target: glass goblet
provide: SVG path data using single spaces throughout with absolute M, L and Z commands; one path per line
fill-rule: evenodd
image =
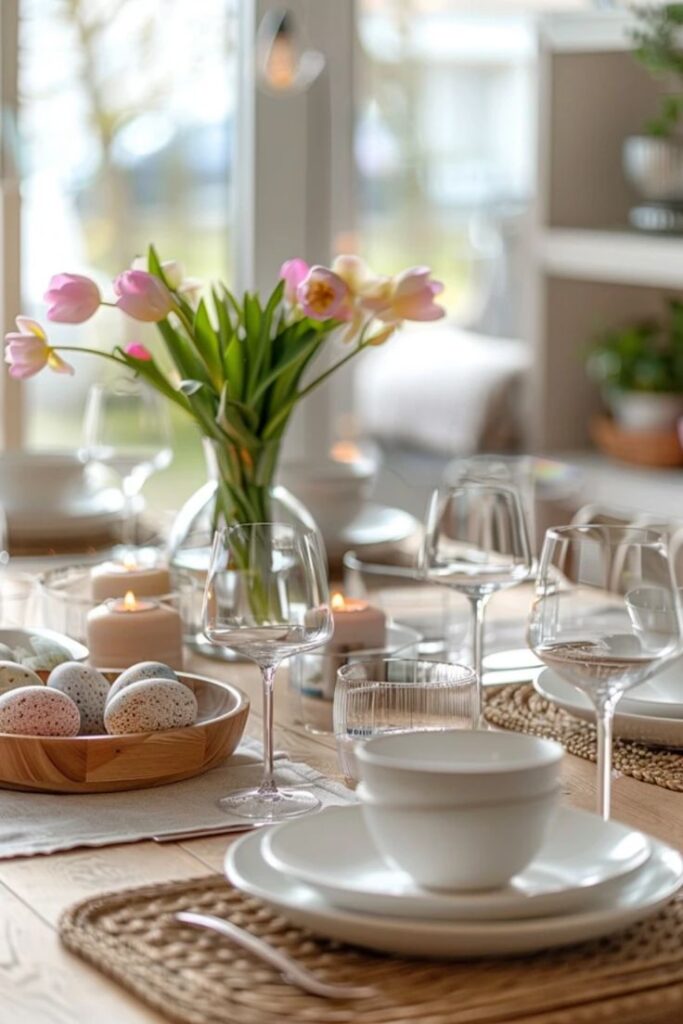
M 547 530 L 537 574 L 536 593 L 529 618 L 528 644 L 539 659 L 590 699 L 595 709 L 597 722 L 598 810 L 604 819 L 609 818 L 610 802 L 612 724 L 615 708 L 625 691 L 650 678 L 683 651 L 679 593 L 675 585 L 666 544 L 658 531 L 637 527 L 591 524 L 556 528 Z
M 242 817 L 267 821 L 277 821 L 315 809 L 320 803 L 311 792 L 279 789 L 275 781 L 273 766 L 273 686 L 277 667 L 287 657 L 323 646 L 332 635 L 333 624 L 329 603 L 325 555 L 318 534 L 314 531 L 279 523 L 256 523 L 228 526 L 216 532 L 211 553 L 204 596 L 203 619 L 205 635 L 212 644 L 230 648 L 252 660 L 261 668 L 263 689 L 263 726 L 264 774 L 260 787 L 231 794 L 218 801 L 223 808 Z
M 434 582 L 447 586 L 468 598 L 472 611 L 473 643 L 473 663 L 477 678 L 477 690 L 472 709 L 472 728 L 481 726 L 483 637 L 485 607 L 493 594 L 526 581 L 532 573 L 532 559 L 525 517 L 518 494 L 514 489 L 496 484 L 478 483 L 468 481 L 444 491 L 435 490 L 428 510 L 419 565 L 423 575 Z

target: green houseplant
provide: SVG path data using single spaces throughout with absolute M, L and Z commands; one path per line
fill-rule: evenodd
M 631 33 L 634 57 L 648 72 L 662 83 L 665 89 L 659 104 L 659 109 L 646 125 L 644 133 L 630 136 L 623 143 L 623 164 L 626 178 L 647 201 L 661 204 L 680 203 L 683 199 L 683 139 L 680 128 L 683 115 L 683 3 L 634 8 L 636 24 Z M 641 226 L 633 214 L 632 219 L 637 226 Z M 661 225 L 668 226 L 665 219 Z
M 590 349 L 587 361 L 588 374 L 600 384 L 604 399 L 618 424 L 626 430 L 646 431 L 665 430 L 674 427 L 679 416 L 683 415 L 683 302 L 672 298 L 668 302 L 668 321 L 645 320 L 606 331 L 596 338 Z

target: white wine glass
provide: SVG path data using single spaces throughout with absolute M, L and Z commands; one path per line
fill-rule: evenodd
M 528 644 L 539 659 L 590 699 L 597 714 L 598 810 L 604 819 L 609 818 L 610 798 L 612 726 L 615 707 L 625 691 L 644 682 L 683 652 L 679 594 L 675 584 L 666 543 L 658 531 L 644 528 L 591 524 L 548 529 L 541 554 L 528 631 Z
M 469 481 L 445 490 L 437 490 L 433 493 L 426 518 L 425 535 L 420 557 L 420 570 L 425 577 L 461 593 L 469 600 L 472 612 L 473 664 L 477 678 L 476 694 L 472 704 L 472 728 L 479 728 L 482 723 L 482 670 L 485 608 L 491 596 L 498 591 L 512 587 L 528 580 L 532 571 L 532 559 L 525 517 L 519 496 L 513 488 Z
M 263 727 L 264 773 L 260 787 L 230 794 L 218 802 L 223 808 L 242 817 L 271 822 L 308 812 L 320 805 L 318 799 L 309 791 L 280 789 L 275 782 L 273 766 L 273 686 L 277 668 L 285 658 L 320 647 L 331 638 L 333 627 L 328 591 L 326 559 L 319 535 L 315 531 L 280 523 L 256 523 L 224 527 L 215 533 L 204 595 L 203 622 L 205 635 L 212 644 L 233 649 L 254 661 L 261 668 L 263 689 Z
M 83 441 L 79 457 L 106 465 L 120 476 L 124 499 L 123 544 L 130 549 L 135 545 L 135 520 L 137 499 L 144 484 L 152 474 L 170 466 L 173 456 L 171 444 L 172 432 L 167 406 L 154 391 L 140 381 L 119 378 L 111 382 L 94 384 L 89 390 L 84 414 Z

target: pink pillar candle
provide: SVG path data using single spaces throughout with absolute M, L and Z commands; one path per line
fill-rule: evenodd
M 182 623 L 180 615 L 175 609 L 148 599 L 139 600 L 130 592 L 122 599 L 112 599 L 92 609 L 87 616 L 87 643 L 90 650 L 90 663 L 101 668 L 125 668 L 141 661 L 158 661 L 177 669 L 182 669 Z
M 123 598 L 127 592 L 132 591 L 139 597 L 159 597 L 169 594 L 171 590 L 171 580 L 169 570 L 163 566 L 141 567 L 133 560 L 120 562 L 107 562 L 93 568 L 91 575 L 91 585 L 92 597 L 95 602 L 100 602 L 110 598 Z

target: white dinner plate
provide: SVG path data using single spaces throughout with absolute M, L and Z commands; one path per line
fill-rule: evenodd
M 267 830 L 252 832 L 232 845 L 226 854 L 225 869 L 229 881 L 238 888 L 276 910 L 293 923 L 331 939 L 387 952 L 416 957 L 466 958 L 527 953 L 564 946 L 610 934 L 653 914 L 674 895 L 683 881 L 683 859 L 677 851 L 651 838 L 652 856 L 615 893 L 596 900 L 594 908 L 584 912 L 523 920 L 493 921 L 439 921 L 355 913 L 334 907 L 312 888 L 289 878 L 269 865 L 262 854 Z
M 41 507 L 7 516 L 10 534 L 14 540 L 39 540 L 43 538 L 58 540 L 90 535 L 105 529 L 111 524 L 120 520 L 123 509 L 123 498 L 120 492 L 114 489 L 108 489 L 103 491 L 93 499 L 75 503 L 68 508 L 47 510 Z
M 369 836 L 360 805 L 329 808 L 319 815 L 288 821 L 270 830 L 264 840 L 263 855 L 271 866 L 312 887 L 333 904 L 348 910 L 405 917 L 458 920 L 519 919 L 561 913 L 578 909 L 642 865 L 650 855 L 651 846 L 645 835 L 615 821 L 604 822 L 593 814 L 564 807 L 559 810 L 544 846 L 534 861 L 505 888 L 481 893 L 431 892 L 419 887 L 408 875 L 385 864 Z
M 647 715 L 657 717 L 683 719 L 683 661 L 677 659 L 676 661 L 644 683 L 626 692 L 619 703 L 619 707 L 622 713 Z
M 614 718 L 614 733 L 616 737 L 672 748 L 683 748 L 683 719 L 624 713 L 619 702 Z M 595 722 L 595 711 L 588 697 L 581 693 L 552 670 L 544 669 L 533 682 L 534 687 L 539 694 L 580 719 Z

